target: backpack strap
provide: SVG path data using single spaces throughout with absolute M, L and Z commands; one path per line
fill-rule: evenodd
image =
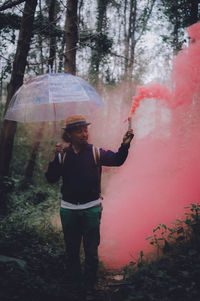
M 98 147 L 93 146 L 92 148 L 93 152 L 93 155 L 96 167 L 97 166 L 99 166 L 100 160 L 100 151 Z
M 93 154 L 94 159 L 96 167 L 97 167 L 97 173 L 99 182 L 100 192 L 100 198 L 103 199 L 102 195 L 101 194 L 101 179 L 100 164 L 100 149 L 97 147 L 93 146 L 92 148 Z
M 62 157 L 62 163 L 63 165 L 65 160 L 66 154 L 66 153 L 65 151 Z

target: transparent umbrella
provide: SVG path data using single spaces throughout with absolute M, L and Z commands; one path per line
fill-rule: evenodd
M 12 98 L 6 113 L 5 115 L 5 119 L 21 122 L 57 121 L 65 119 L 67 115 L 74 114 L 82 114 L 89 115 L 93 113 L 96 108 L 103 105 L 103 101 L 99 95 L 89 83 L 81 78 L 67 73 L 50 73 L 44 75 L 38 76 L 27 81 L 19 88 Z
M 80 77 L 65 73 L 50 73 L 30 79 L 26 82 L 16 91 L 11 100 L 4 118 L 10 120 L 21 122 L 31 122 L 54 121 L 64 120 L 68 115 L 75 114 L 80 114 L 89 115 L 93 113 L 95 109 L 103 105 L 103 101 L 99 95 L 91 85 Z M 56 137 L 58 140 L 57 128 L 56 130 Z M 61 163 L 61 156 L 59 153 L 59 160 Z

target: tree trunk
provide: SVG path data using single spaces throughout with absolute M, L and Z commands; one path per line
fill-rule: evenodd
M 49 6 L 49 17 L 50 35 L 50 40 L 49 55 L 48 66 L 52 67 L 51 68 L 52 71 L 53 69 L 53 64 L 55 60 L 56 50 L 56 38 L 54 32 L 53 34 L 54 27 L 56 24 L 56 0 L 51 0 Z
M 50 66 L 51 70 L 53 69 L 53 65 L 55 60 L 56 48 L 56 38 L 54 33 L 53 32 L 53 28 L 56 24 L 56 17 L 55 19 L 56 11 L 56 0 L 51 0 L 49 4 L 49 22 L 50 30 L 49 53 L 48 66 Z M 30 180 L 33 176 L 33 175 L 36 163 L 36 160 L 41 141 L 43 136 L 44 128 L 45 124 L 41 123 L 39 127 L 36 131 L 36 135 L 31 148 L 31 151 L 27 166 L 26 165 L 25 176 Z
M 12 97 L 16 91 L 23 83 L 23 79 L 26 65 L 26 61 L 28 54 L 30 46 L 34 16 L 35 11 L 37 3 L 37 0 L 27 0 L 25 4 L 19 35 L 18 41 L 17 48 L 14 60 L 12 73 L 10 82 L 8 86 L 8 92 L 6 104 L 6 110 L 8 106 Z M 0 140 L 0 177 L 7 176 L 9 173 L 9 168 L 12 156 L 13 146 L 15 133 L 17 126 L 15 121 L 4 120 L 3 122 Z
M 124 76 L 126 79 L 127 74 L 129 59 L 129 41 L 130 39 L 129 34 L 129 30 L 127 33 L 127 16 L 126 18 L 127 12 L 127 0 L 125 0 L 124 3 L 124 40 L 125 48 L 124 55 L 125 59 L 124 70 Z
M 193 24 L 199 21 L 199 4 L 200 6 L 199 0 L 195 0 L 191 1 L 191 24 Z
M 38 36 L 38 43 L 40 55 L 40 63 L 39 72 L 40 74 L 44 74 L 44 62 L 43 47 L 43 39 L 41 33 L 39 33 Z M 39 17 L 42 17 L 43 12 L 42 8 L 42 4 L 41 1 L 43 0 L 39 0 L 38 7 L 39 5 L 39 14 L 38 12 Z
M 136 16 L 137 10 L 137 1 L 135 0 L 131 0 L 130 3 L 130 9 L 128 27 L 128 31 L 127 35 L 125 32 L 125 39 L 126 37 L 125 46 L 125 56 L 127 59 L 125 62 L 125 78 L 129 80 L 131 80 L 132 76 L 134 61 L 135 51 L 135 47 L 136 43 L 135 36 Z
M 130 61 L 128 75 L 130 79 L 132 79 L 132 75 L 134 67 L 135 53 L 136 40 L 135 37 L 136 19 L 137 13 L 137 0 L 133 0 L 131 4 L 132 5 L 131 8 L 132 13 L 131 14 L 131 35 L 130 56 Z
M 135 36 L 136 16 L 137 10 L 137 1 L 135 0 L 131 0 L 129 5 L 129 12 L 128 21 L 125 20 L 124 28 L 125 42 L 125 52 L 124 54 L 126 58 L 124 68 L 124 79 L 126 80 L 124 85 L 125 91 L 123 98 L 124 103 L 125 102 L 131 102 L 132 99 L 135 92 L 135 85 L 133 84 L 132 77 L 133 69 L 134 65 L 135 51 L 135 47 L 136 43 Z M 125 15 L 125 19 L 128 8 L 126 0 L 124 9 Z M 127 25 L 128 23 L 128 27 L 127 29 Z
M 179 41 L 179 36 L 180 24 L 178 16 L 176 14 L 175 25 L 174 23 L 173 39 L 173 52 L 174 56 L 176 56 L 180 50 L 181 49 Z
M 31 151 L 28 163 L 26 169 L 25 173 L 26 179 L 31 179 L 33 176 L 34 170 L 36 163 L 36 159 L 40 145 L 41 140 L 43 136 L 44 128 L 45 124 L 43 121 L 39 126 L 37 130 L 36 131 L 36 135 L 33 143 L 31 149 Z
M 65 35 L 64 33 L 62 40 L 60 49 L 58 49 L 58 60 L 59 58 L 58 65 L 58 72 L 62 72 L 63 68 L 64 56 L 64 51 L 66 42 L 65 41 Z
M 64 68 L 64 72 L 69 73 L 75 75 L 76 73 L 76 50 L 78 38 L 78 26 L 77 21 L 78 23 L 77 12 L 78 0 L 68 0 L 67 2 L 66 23 L 65 31 L 66 37 L 65 36 L 66 46 L 65 57 Z

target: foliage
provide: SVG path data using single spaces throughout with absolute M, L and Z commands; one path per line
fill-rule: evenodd
M 18 259 L 23 260 L 26 264 L 24 269 L 15 261 L 4 262 L 0 260 L 0 297 L 2 301 L 23 300 L 28 298 L 34 301 L 49 298 L 53 300 L 63 300 L 70 297 L 68 268 L 64 252 L 64 241 L 61 229 L 52 222 L 58 216 L 60 195 L 55 186 L 51 186 L 41 179 L 34 178 L 32 182 L 24 182 L 23 177 L 15 174 L 15 177 L 4 179 L 4 193 L 9 201 L 7 207 L 7 217 L 1 217 L 0 236 L 0 246 L 1 254 Z M 141 300 L 148 301 L 198 300 L 198 293 L 200 285 L 200 230 L 200 206 L 198 202 L 188 207 L 183 220 L 178 220 L 170 227 L 160 223 L 153 231 L 152 236 L 147 238 L 157 251 L 157 256 L 153 259 L 145 257 L 142 250 L 139 257 L 123 268 L 124 274 L 123 297 L 119 300 Z M 101 265 L 100 278 L 104 278 L 105 270 Z
M 17 29 L 17 31 L 20 27 L 21 19 L 21 17 L 15 14 L 11 13 L 0 13 L 0 30 L 4 29 L 4 31 L 6 31 L 6 27 L 8 31 L 8 27 L 10 29 Z
M 128 291 L 128 298 L 125 300 L 142 300 L 146 301 L 151 300 L 164 300 L 168 301 L 177 300 L 198 300 L 198 293 L 200 286 L 200 257 L 199 253 L 200 249 L 200 206 L 198 202 L 187 208 L 185 220 L 179 220 L 170 228 L 163 224 L 159 224 L 153 231 L 153 235 L 146 239 L 151 239 L 150 243 L 155 246 L 158 251 L 157 254 L 157 260 L 153 260 L 149 263 L 149 259 L 145 261 L 142 256 L 138 262 L 132 262 L 124 268 L 124 278 L 130 283 L 127 289 Z
M 0 82 L 1 81 L 5 79 L 11 74 L 12 68 L 13 54 L 10 54 L 7 59 L 5 65 L 3 66 L 0 78 Z
M 60 196 L 55 186 L 51 186 L 41 181 L 34 185 L 29 183 L 24 183 L 23 178 L 5 178 L 3 187 L 7 188 L 7 200 L 9 200 L 7 207 L 7 216 L 0 216 L 0 301 L 25 300 L 38 301 L 47 299 L 53 301 L 74 300 L 74 294 L 71 288 L 70 275 L 68 271 L 68 264 L 65 255 L 64 237 L 60 226 L 56 224 L 60 205 Z M 101 263 L 99 274 L 101 278 L 104 274 L 104 267 Z M 1 260 L 6 256 L 10 261 Z M 83 261 L 83 255 L 81 255 L 81 261 Z
M 0 276 L 1 281 L 0 297 L 2 301 L 7 300 L 24 300 L 27 298 L 33 300 L 41 300 L 46 297 L 54 297 L 56 299 L 57 295 L 61 296 L 66 294 L 65 280 L 67 267 L 65 257 L 64 258 L 63 246 L 58 240 L 59 236 L 59 232 L 57 233 L 49 227 L 49 229 L 43 227 L 43 231 L 48 232 L 48 236 L 44 237 L 40 234 L 29 230 L 23 225 L 16 224 L 17 220 L 16 218 L 5 231 L 5 226 L 1 228 L 1 253 L 14 257 L 21 258 L 26 262 L 26 268 L 24 272 L 15 262 L 4 263 L 0 262 L 0 267 L 1 271 Z
M 31 297 L 31 300 L 39 300 L 44 297 L 60 295 L 66 294 L 66 287 L 64 287 L 67 266 L 64 254 L 64 249 L 63 236 L 60 228 L 52 225 L 52 218 L 58 213 L 59 205 L 59 197 L 55 189 L 43 184 L 42 187 L 34 185 L 25 186 L 21 179 L 7 178 L 4 182 L 4 186 L 7 191 L 9 202 L 7 206 L 7 217 L 1 217 L 0 236 L 1 237 L 0 244 L 1 255 L 3 254 L 7 256 L 25 260 L 26 266 L 25 271 L 15 262 L 2 262 L 0 259 L 0 267 L 1 271 L 0 276 L 0 300 L 24 300 Z M 36 298 L 39 294 L 39 299 Z
M 112 38 L 109 38 L 106 34 L 101 33 L 92 38 L 91 47 L 93 51 L 93 54 L 91 58 L 90 74 L 91 78 L 91 82 L 92 84 L 96 84 L 95 78 L 94 75 L 99 72 L 100 63 L 101 64 L 105 64 L 106 62 L 107 55 L 110 53 L 113 42 Z
M 160 8 L 167 17 L 169 21 L 173 26 L 173 30 L 174 31 L 170 32 L 169 36 L 163 35 L 162 37 L 164 42 L 167 42 L 166 41 L 172 45 L 173 49 L 177 50 L 177 51 L 181 50 L 182 46 L 185 41 L 184 36 L 184 29 L 197 22 L 200 18 L 198 6 L 199 2 L 199 0 L 174 0 L 170 1 L 166 0 L 160 0 Z
M 47 17 L 46 17 L 42 14 L 38 14 L 38 16 L 36 16 L 34 23 L 34 30 L 38 35 L 39 31 L 41 36 L 42 35 L 44 39 L 44 37 L 49 38 L 53 36 L 54 37 L 59 37 L 57 38 L 63 37 L 64 31 L 58 26 L 53 25 L 55 24 L 49 24 L 49 21 Z
M 108 36 L 108 25 L 107 10 L 110 0 L 100 0 L 98 2 L 96 24 L 96 35 L 93 36 L 91 45 L 92 53 L 90 61 L 90 67 L 89 71 L 90 77 L 90 82 L 95 85 L 98 85 L 99 78 L 100 66 L 106 64 L 108 55 L 111 51 L 112 43 L 113 45 L 113 40 L 112 38 Z
M 199 0 L 175 0 L 169 1 L 165 0 L 161 0 L 163 7 L 164 12 L 168 17 L 172 24 L 176 25 L 177 20 L 177 18 L 181 28 L 184 28 L 189 26 L 192 24 L 197 22 L 199 16 L 198 13 L 198 8 L 196 12 L 194 7 L 198 7 Z
M 139 40 L 149 28 L 149 20 L 157 22 L 155 14 L 152 10 L 154 6 L 155 0 L 137 1 L 136 11 L 132 8 L 132 13 L 136 18 L 136 23 L 134 23 L 134 17 L 130 15 L 131 7 L 135 1 L 108 0 L 94 1 L 80 1 L 78 10 L 79 18 L 78 30 L 79 32 L 79 40 L 77 46 L 77 68 L 79 75 L 89 79 L 94 84 L 99 80 L 106 84 L 112 84 L 125 78 L 126 77 L 125 70 L 128 64 L 133 64 L 133 78 L 140 77 L 141 79 L 144 72 L 143 66 L 149 64 L 142 62 L 140 53 L 141 47 Z M 64 27 L 66 11 L 66 4 L 62 1 L 56 1 L 56 23 L 49 20 L 49 9 L 50 1 L 38 1 L 38 4 L 33 27 L 33 32 L 32 43 L 27 62 L 25 78 L 43 73 L 48 72 L 49 48 L 50 43 L 49 39 L 53 36 L 56 40 L 56 52 L 54 70 L 56 72 L 63 72 L 64 68 L 65 46 L 65 34 Z M 8 12 L 1 15 L 11 17 L 7 18 L 8 27 L 3 27 L 8 32 L 5 34 L 1 33 L 3 37 L 2 42 L 6 47 L 2 53 L 2 69 L 6 68 L 2 79 L 9 78 L 10 70 L 12 59 L 11 57 L 7 65 L 8 53 L 12 52 L 12 58 L 16 46 L 16 38 L 18 34 L 18 29 L 14 28 L 15 20 L 19 12 L 18 6 Z M 15 47 L 9 47 L 10 42 L 6 40 L 15 41 Z M 172 38 L 167 37 L 168 45 Z M 128 37 L 129 33 L 133 38 Z M 19 18 L 18 26 L 19 28 L 20 20 Z M 6 24 L 2 20 L 3 26 Z M 129 48 L 128 53 L 125 48 Z M 148 63 L 152 60 L 148 58 Z

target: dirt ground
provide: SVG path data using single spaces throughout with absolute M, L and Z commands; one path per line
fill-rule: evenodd
M 128 290 L 128 285 L 129 283 L 127 281 L 123 280 L 123 275 L 121 270 L 106 270 L 106 272 L 103 278 L 101 278 L 95 288 L 95 290 L 87 293 L 80 291 L 74 291 L 74 295 L 72 292 L 71 299 L 66 299 L 69 301 L 120 301 L 125 300 Z

